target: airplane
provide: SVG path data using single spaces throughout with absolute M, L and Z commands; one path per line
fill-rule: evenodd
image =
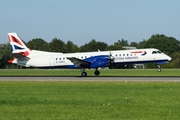
M 161 64 L 165 64 L 169 62 L 172 58 L 170 57 L 159 50 L 154 48 L 145 49 L 125 50 L 120 50 L 102 51 L 98 50 L 97 52 L 88 52 L 66 53 L 48 52 L 36 50 L 32 50 L 25 45 L 20 38 L 16 33 L 8 33 L 8 37 L 12 51 L 13 59 L 8 61 L 10 63 L 18 64 L 18 65 L 27 67 L 40 68 L 51 68 L 49 69 L 58 68 L 75 68 L 73 69 L 79 68 L 82 70 L 81 75 L 83 77 L 87 76 L 87 71 L 86 73 L 85 69 L 95 69 L 94 73 L 96 76 L 100 75 L 100 70 L 99 72 L 98 68 L 105 67 L 109 67 L 113 65 L 125 64 L 136 64 L 153 63 L 157 63 L 159 73 L 161 70 Z

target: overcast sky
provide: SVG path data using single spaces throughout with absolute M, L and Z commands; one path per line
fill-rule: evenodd
M 60 39 L 66 42 L 70 40 L 75 44 L 79 46 L 83 45 L 94 39 L 98 41 L 105 42 L 109 44 L 109 45 L 122 39 L 128 40 L 128 42 L 139 42 L 144 39 L 148 39 L 154 34 L 162 34 L 173 37 L 180 40 L 180 0 L 0 0 L 0 44 L 7 43 L 7 32 L 16 32 L 23 40 L 27 42 L 34 38 L 41 38 L 48 42 L 49 42 L 55 37 Z

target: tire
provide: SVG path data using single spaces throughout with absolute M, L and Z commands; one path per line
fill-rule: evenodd
M 81 75 L 82 77 L 86 77 L 87 75 L 87 73 L 86 72 L 82 72 Z
M 100 73 L 97 69 L 94 73 L 97 77 Z

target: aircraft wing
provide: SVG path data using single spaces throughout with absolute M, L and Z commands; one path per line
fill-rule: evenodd
M 89 68 L 91 64 L 90 62 L 83 60 L 73 57 L 69 57 L 66 59 L 68 59 L 77 66 L 80 67 L 85 68 Z

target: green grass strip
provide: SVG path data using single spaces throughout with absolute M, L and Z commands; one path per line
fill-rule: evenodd
M 48 69 L 1 69 L 0 72 L 0 76 L 80 76 L 81 74 L 81 70 L 79 69 L 52 69 L 54 70 Z M 158 73 L 156 69 L 100 69 L 99 71 L 101 72 L 99 76 L 180 76 L 180 69 L 162 69 L 162 71 Z M 95 70 L 91 69 L 92 70 L 86 70 L 88 76 L 95 76 L 94 73 Z
M 63 120 L 125 120 L 123 119 L 134 120 L 175 120 L 179 119 L 180 115 L 180 95 L 179 97 L 180 89 L 180 83 L 176 82 L 0 82 L 0 119 L 5 120 L 56 120 L 54 119 Z

